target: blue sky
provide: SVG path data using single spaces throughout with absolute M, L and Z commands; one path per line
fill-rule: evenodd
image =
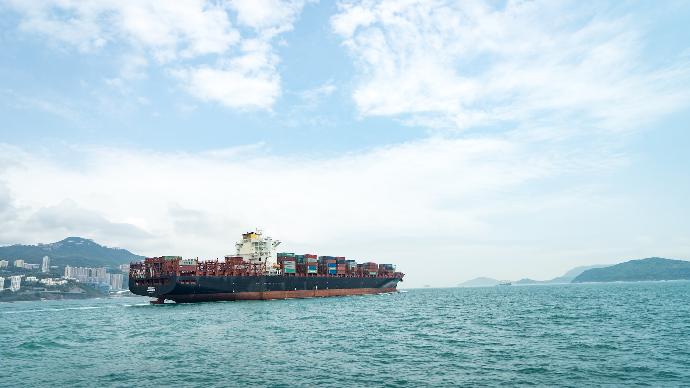
M 8 28 L 3 40 L 3 71 L 4 87 L 8 99 L 24 98 L 33 109 L 14 106 L 2 106 L 10 120 L 9 126 L 10 142 L 80 142 L 112 144 L 170 150 L 198 150 L 260 142 L 270 143 L 279 153 L 287 149 L 299 152 L 306 147 L 330 153 L 426 136 L 426 129 L 402 126 L 393 121 L 376 118 L 360 117 L 349 96 L 355 72 L 351 61 L 337 36 L 331 32 L 329 19 L 337 10 L 336 4 L 306 4 L 292 30 L 283 33 L 273 50 L 280 59 L 276 69 L 281 79 L 281 94 L 273 103 L 260 109 L 230 109 L 216 102 L 200 101 L 182 90 L 167 72 L 172 66 L 151 64 L 140 77 L 126 83 L 126 92 L 108 84 L 108 80 L 117 79 L 132 48 L 115 41 L 102 49 L 83 53 L 61 42 L 46 40 L 47 36 L 17 31 L 22 16 L 10 10 L 2 21 Z M 304 94 L 324 86 L 338 88 L 327 96 L 318 96 L 318 101 L 305 101 Z M 203 58 L 187 62 L 206 63 Z M 38 130 L 26 131 L 27 126 Z
M 0 152 L 0 196 L 1 244 L 48 242 L 76 234 L 150 255 L 165 253 L 212 257 L 227 253 L 239 232 L 259 225 L 293 249 L 396 262 L 410 275 L 409 285 L 452 285 L 475 276 L 549 278 L 578 265 L 610 263 L 653 255 L 688 258 L 690 223 L 688 169 L 690 101 L 690 6 L 683 2 L 390 2 L 282 2 L 269 0 L 240 2 L 0 1 Z

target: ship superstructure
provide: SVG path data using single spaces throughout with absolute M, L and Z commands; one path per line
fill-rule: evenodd
M 264 235 L 260 230 L 242 234 L 242 239 L 236 243 L 236 255 L 226 255 L 223 260 L 184 259 L 179 256 L 168 256 L 152 257 L 130 265 L 129 288 L 132 293 L 156 298 L 156 303 L 163 303 L 166 299 L 178 302 L 255 299 L 259 300 L 367 294 L 390 292 L 396 291 L 397 283 L 403 280 L 404 274 L 396 271 L 394 264 L 360 263 L 342 256 L 318 256 L 314 254 L 296 254 L 288 252 L 277 253 L 276 248 L 281 242 Z
M 247 262 L 261 266 L 265 266 L 265 271 L 273 274 L 277 274 L 277 246 L 282 243 L 278 240 L 273 240 L 271 237 L 263 236 L 263 232 L 259 228 L 255 231 L 242 234 L 242 239 L 236 243 L 236 257 L 241 257 Z M 232 256 L 228 254 L 227 258 Z

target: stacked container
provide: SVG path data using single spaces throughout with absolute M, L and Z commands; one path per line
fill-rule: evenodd
M 293 256 L 295 257 L 297 264 L 306 264 L 305 261 L 305 255 L 297 255 Z
M 295 274 L 297 269 L 296 262 L 295 258 L 283 254 L 279 254 L 278 258 L 278 262 L 282 271 L 286 274 Z
M 346 262 L 346 258 L 341 256 L 339 257 L 335 257 L 336 265 L 336 273 L 334 273 L 338 275 L 342 275 L 346 274 L 346 267 L 347 269 Z
M 318 260 L 319 266 L 319 272 L 324 274 L 335 275 L 336 273 L 336 261 L 334 257 L 330 256 L 319 256 Z
M 282 267 L 283 273 L 288 274 L 295 274 L 296 272 L 296 264 L 294 259 L 287 259 L 282 262 Z
M 363 272 L 366 276 L 366 274 L 373 276 L 377 275 L 378 273 L 378 266 L 376 263 L 372 262 L 367 262 L 363 264 Z
M 395 266 L 392 264 L 380 264 L 379 267 L 379 273 L 384 274 L 393 274 L 395 271 Z
M 305 254 L 306 270 L 305 272 L 308 274 L 317 274 L 318 272 L 318 260 L 316 255 L 312 254 Z
M 179 268 L 181 273 L 185 275 L 192 274 L 196 273 L 197 267 L 197 259 L 183 259 L 181 260 L 180 261 Z

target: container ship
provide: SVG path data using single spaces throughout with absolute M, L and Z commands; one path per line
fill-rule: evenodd
M 264 236 L 261 231 L 243 233 L 241 240 L 236 243 L 236 254 L 225 256 L 223 260 L 184 259 L 179 256 L 152 257 L 130 264 L 129 289 L 134 294 L 155 298 L 151 303 L 163 303 L 168 300 L 180 303 L 232 300 L 262 300 L 372 294 L 396 292 L 398 282 L 403 281 L 404 273 L 396 272 L 395 265 L 370 262 L 359 263 L 341 256 L 318 256 L 314 254 L 296 254 L 288 252 L 276 252 L 280 241 Z

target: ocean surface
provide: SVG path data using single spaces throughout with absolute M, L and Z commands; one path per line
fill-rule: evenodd
M 629 283 L 408 290 L 397 294 L 261 302 L 253 301 L 150 306 L 147 298 L 133 297 L 94 300 L 0 303 L 0 386 L 240 386 L 467 386 L 524 385 L 553 386 L 632 385 L 673 386 L 690 385 L 690 282 Z

